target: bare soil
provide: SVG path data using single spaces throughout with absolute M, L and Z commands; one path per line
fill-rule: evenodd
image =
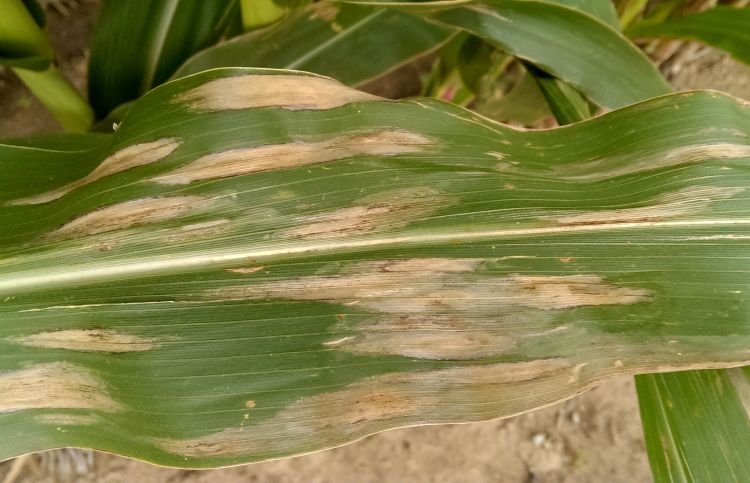
M 79 450 L 58 450 L 0 464 L 0 482 L 53 483 L 68 481 L 113 483 L 123 481 L 189 483 L 226 481 L 237 482 L 369 482 L 392 481 L 429 482 L 581 482 L 646 482 L 651 480 L 639 418 L 639 412 L 632 378 L 622 378 L 602 385 L 572 400 L 517 417 L 483 423 L 406 428 L 384 432 L 340 448 L 299 457 L 217 470 L 193 471 L 163 468 L 109 454 Z M 713 50 L 692 46 L 663 66 L 676 89 L 713 88 L 750 100 L 750 69 Z M 49 8 L 48 29 L 59 56 L 60 68 L 80 90 L 85 91 L 86 46 L 96 14 L 96 3 L 90 0 L 55 0 Z M 0 137 L 15 137 L 58 130 L 57 123 L 9 71 L 0 73 Z M 369 88 L 391 93 L 393 85 Z

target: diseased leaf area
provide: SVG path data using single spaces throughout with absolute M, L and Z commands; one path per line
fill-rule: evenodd
M 116 133 L 91 150 L 1 147 L 0 236 L 0 330 L 1 458 L 59 446 L 94 447 L 170 466 L 211 467 L 297 454 L 342 444 L 385 429 L 413 424 L 483 420 L 514 415 L 569 398 L 614 375 L 743 365 L 749 357 L 748 294 L 750 108 L 736 99 L 707 91 L 664 96 L 567 127 L 544 131 L 516 131 L 444 102 L 427 99 L 389 101 L 355 91 L 326 78 L 279 71 L 222 68 L 160 86 L 136 102 Z M 28 184 L 13 183 L 23 173 Z

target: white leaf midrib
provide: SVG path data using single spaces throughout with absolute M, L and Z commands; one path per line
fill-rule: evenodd
M 321 240 L 287 245 L 282 247 L 266 249 L 234 247 L 223 253 L 197 253 L 169 258 L 160 257 L 136 262 L 103 262 L 99 264 L 51 267 L 11 272 L 0 276 L 0 295 L 9 295 L 38 289 L 99 282 L 107 280 L 128 279 L 144 276 L 164 275 L 200 269 L 218 268 L 251 259 L 257 261 L 339 252 L 346 253 L 363 249 L 393 246 L 418 246 L 433 243 L 455 243 L 497 239 L 518 238 L 638 229 L 719 227 L 726 226 L 750 225 L 750 219 L 735 219 L 682 220 L 645 222 L 620 222 L 585 225 L 530 228 L 468 231 L 459 233 L 449 231 L 384 237 L 362 238 L 352 238 L 341 240 Z

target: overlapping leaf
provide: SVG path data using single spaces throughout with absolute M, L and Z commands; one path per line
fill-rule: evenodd
M 687 373 L 654 375 L 637 379 L 641 410 L 652 469 L 655 481 L 707 481 L 736 482 L 745 481 L 750 471 L 750 421 L 747 416 L 750 409 L 750 385 L 747 367 L 720 371 L 692 371 Z
M 454 2 L 393 2 L 378 0 L 348 0 L 354 3 L 374 4 L 403 9 L 414 14 L 424 15 L 440 23 L 465 30 L 484 39 L 498 48 L 534 64 L 543 70 L 572 85 L 594 102 L 606 108 L 618 108 L 669 92 L 669 86 L 645 55 L 605 19 L 611 6 L 606 9 L 596 5 L 610 2 L 534 0 L 485 0 Z
M 89 99 L 98 117 L 102 117 L 121 104 L 135 99 L 153 87 L 167 80 L 185 59 L 197 51 L 213 44 L 223 33 L 236 6 L 236 0 L 143 0 L 136 2 L 103 1 L 97 22 L 97 27 L 93 40 L 88 72 Z
M 272 27 L 248 33 L 198 53 L 181 66 L 174 76 L 176 78 L 216 67 L 259 67 L 297 69 L 330 76 L 344 83 L 356 85 L 377 77 L 439 46 L 455 32 L 451 29 L 431 24 L 420 18 L 396 11 L 354 5 L 320 2 L 303 9 L 294 11 L 285 19 Z
M 657 22 L 642 21 L 629 28 L 627 34 L 633 37 L 660 37 L 698 40 L 714 47 L 725 50 L 738 60 L 750 64 L 750 7 L 738 8 L 719 6 L 703 12 L 685 16 L 680 18 L 672 18 Z
M 346 88 L 331 80 L 286 71 L 213 70 L 164 85 L 137 102 L 116 133 L 102 146 L 85 152 L 4 146 L 0 217 L 0 344 L 0 457 L 60 446 L 93 447 L 174 466 L 207 467 L 295 454 L 341 444 L 384 429 L 411 424 L 479 420 L 516 414 L 566 399 L 613 375 L 704 367 L 732 367 L 748 361 L 747 285 L 749 240 L 747 106 L 720 94 L 699 92 L 663 97 L 572 126 L 548 131 L 515 131 L 434 99 L 387 101 Z M 30 182 L 12 184 L 22 172 Z M 44 178 L 44 168 L 60 177 Z

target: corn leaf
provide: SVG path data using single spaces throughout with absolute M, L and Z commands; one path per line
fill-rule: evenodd
M 339 445 L 388 428 L 417 424 L 483 420 L 513 415 L 564 400 L 616 375 L 737 366 L 748 362 L 748 258 L 749 106 L 716 92 L 694 92 L 664 96 L 567 127 L 544 131 L 518 131 L 487 120 L 461 108 L 431 99 L 387 101 L 346 87 L 328 78 L 281 70 L 216 69 L 165 84 L 136 102 L 118 130 L 95 149 L 36 149 L 7 144 L 0 153 L 0 345 L 0 458 L 61 446 L 92 447 L 172 466 L 211 467 L 297 454 Z
M 677 374 L 657 374 L 636 378 L 649 457 L 656 482 L 684 481 L 689 482 L 746 482 L 750 471 L 750 421 L 747 416 L 750 409 L 750 384 L 747 367 L 719 371 L 693 371 Z
M 627 34 L 632 37 L 672 38 L 696 40 L 726 51 L 739 61 L 750 64 L 750 7 L 740 8 L 734 8 L 726 6 L 719 6 L 706 11 L 678 18 L 671 18 L 658 22 L 642 21 L 634 24 L 627 30 Z
M 547 117 L 552 115 L 545 98 L 533 76 L 524 71 L 520 80 L 502 97 L 486 96 L 481 98 L 472 106 L 472 110 L 496 120 L 527 126 L 534 126 Z
M 195 52 L 216 42 L 223 32 L 236 8 L 236 0 L 144 0 L 133 2 L 106 0 L 101 5 L 92 46 L 88 74 L 89 99 L 98 117 L 102 118 L 119 105 L 135 99 L 153 87 L 167 80 L 185 59 Z
M 173 77 L 177 78 L 216 67 L 259 67 L 297 69 L 330 76 L 349 85 L 357 85 L 377 77 L 429 51 L 437 48 L 454 34 L 454 30 L 429 23 L 420 18 L 396 11 L 353 5 L 318 2 L 306 8 L 293 11 L 287 18 L 268 28 L 251 32 L 199 52 L 180 67 Z
M 571 85 L 599 105 L 608 108 L 618 108 L 669 92 L 669 86 L 646 56 L 614 27 L 595 17 L 593 13 L 604 15 L 598 9 L 591 9 L 592 2 L 569 2 L 526 0 L 494 0 L 451 2 L 392 2 L 380 0 L 347 0 L 354 3 L 376 4 L 401 9 L 417 15 L 424 15 L 436 22 L 465 30 L 484 39 L 498 48 L 527 61 Z

